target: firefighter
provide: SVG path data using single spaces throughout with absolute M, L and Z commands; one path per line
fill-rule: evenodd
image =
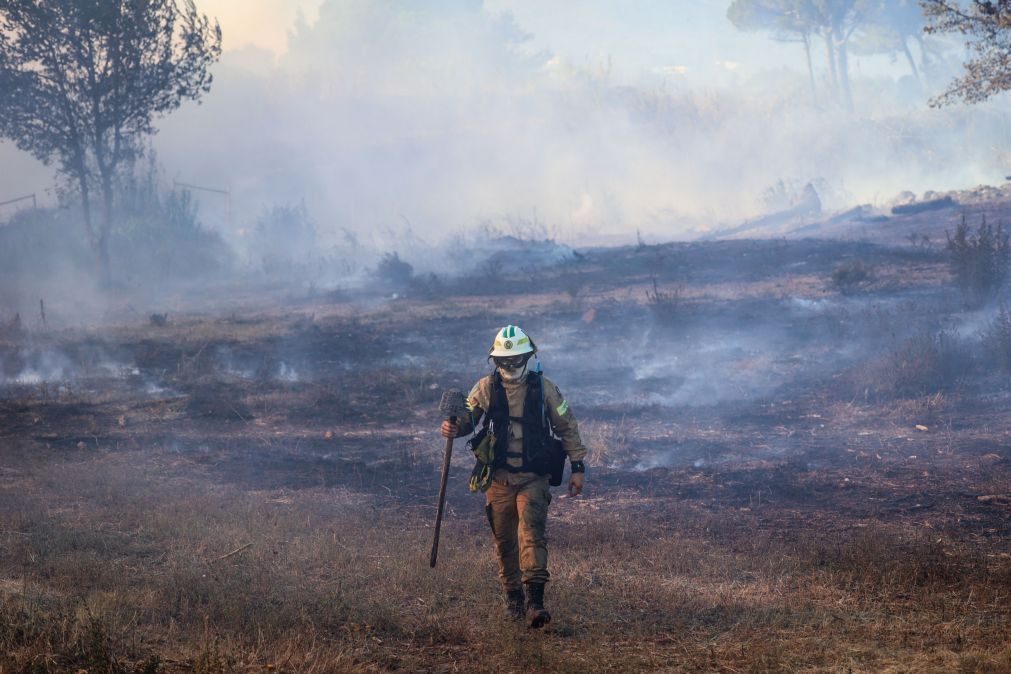
M 510 324 L 497 332 L 489 356 L 496 369 L 478 382 L 467 397 L 470 414 L 455 424 L 447 420 L 442 424 L 441 433 L 446 438 L 461 437 L 481 428 L 492 437 L 493 457 L 482 472 L 480 462 L 472 480 L 472 488 L 486 490 L 486 511 L 497 550 L 500 579 L 505 593 L 508 616 L 517 621 L 525 619 L 531 628 L 540 628 L 552 619 L 544 604 L 544 590 L 549 578 L 545 532 L 548 506 L 550 502 L 549 475 L 554 471 L 560 477 L 565 457 L 570 463 L 569 495 L 576 496 L 582 492 L 585 473 L 583 460 L 586 453 L 573 413 L 556 385 L 540 373 L 539 362 L 532 368 L 531 360 L 537 352 L 536 344 L 518 327 Z

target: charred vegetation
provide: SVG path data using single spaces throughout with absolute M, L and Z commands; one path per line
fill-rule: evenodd
M 993 370 L 1006 367 L 1007 309 L 968 313 L 943 252 L 846 241 L 777 239 L 681 243 L 582 251 L 568 263 L 521 273 L 442 280 L 428 295 L 409 292 L 419 278 L 391 256 L 372 287 L 283 304 L 262 300 L 237 311 L 176 308 L 164 322 L 136 313 L 102 329 L 52 328 L 59 304 L 47 303 L 50 327 L 10 317 L 2 337 L 3 378 L 0 423 L 7 452 L 0 476 L 6 577 L 0 585 L 0 664 L 9 670 L 225 671 L 267 666 L 299 672 L 459 665 L 486 671 L 508 666 L 714 669 L 819 669 L 861 652 L 861 668 L 1001 668 L 1010 656 L 998 635 L 1008 616 L 1002 597 L 1010 575 L 1004 427 L 1011 422 L 1011 392 Z M 466 388 L 486 369 L 487 334 L 518 319 L 537 339 L 543 363 L 577 411 L 589 449 L 590 487 L 583 499 L 557 499 L 549 524 L 554 547 L 552 603 L 560 615 L 540 642 L 516 632 L 490 643 L 485 634 L 496 599 L 483 512 L 466 494 L 467 456 L 455 456 L 440 562 L 453 581 L 426 568 L 429 523 L 440 458 L 434 412 L 444 388 Z M 406 283 L 406 297 L 390 298 L 391 283 Z

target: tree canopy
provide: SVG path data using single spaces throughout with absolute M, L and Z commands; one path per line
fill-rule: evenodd
M 47 164 L 55 163 L 80 195 L 88 236 L 96 254 L 99 277 L 108 283 L 108 237 L 113 218 L 114 189 L 118 173 L 142 153 L 147 138 L 156 131 L 153 120 L 176 109 L 186 99 L 198 100 L 212 85 L 209 67 L 221 54 L 221 31 L 217 23 L 200 14 L 191 0 L 180 4 L 174 0 L 1 0 L 0 5 L 0 135 Z M 91 211 L 92 194 L 101 194 L 103 218 L 97 228 L 93 225 Z
M 964 36 L 971 56 L 964 66 L 964 74 L 954 80 L 946 91 L 931 101 L 932 105 L 939 106 L 957 102 L 978 103 L 1011 88 L 1011 0 L 973 0 L 967 4 L 954 0 L 920 0 L 927 19 L 926 32 L 960 34 Z
M 905 51 L 910 59 L 905 41 L 911 32 L 918 32 L 918 28 L 913 27 L 920 13 L 913 0 L 735 0 L 728 9 L 728 18 L 738 29 L 769 32 L 774 39 L 801 42 L 804 46 L 812 89 L 816 89 L 811 57 L 811 43 L 814 38 L 820 38 L 824 46 L 833 95 L 850 110 L 853 106 L 849 77 L 849 50 L 855 33 L 877 27 L 889 42 L 887 50 Z M 881 44 L 876 44 L 875 49 L 883 48 Z
M 856 36 L 854 51 L 863 54 L 879 54 L 902 55 L 906 59 L 913 77 L 920 81 L 921 71 L 927 64 L 928 47 L 924 40 L 925 17 L 917 0 L 893 0 L 880 2 Z M 920 55 L 920 63 L 918 64 L 913 52 L 910 48 L 910 42 L 918 47 Z

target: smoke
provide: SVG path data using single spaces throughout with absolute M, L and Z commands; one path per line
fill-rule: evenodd
M 735 32 L 726 20 L 699 28 L 713 32 L 713 54 L 703 55 L 698 35 L 689 40 L 695 62 L 707 61 L 725 75 L 709 83 L 679 76 L 686 68 L 664 61 L 646 68 L 641 51 L 609 54 L 601 62 L 577 62 L 540 46 L 549 44 L 509 14 L 494 11 L 478 0 L 415 3 L 363 0 L 324 0 L 314 21 L 299 19 L 290 31 L 287 50 L 278 56 L 251 46 L 227 52 L 215 71 L 215 85 L 201 106 L 188 105 L 163 120 L 155 143 L 159 159 L 178 181 L 229 190 L 231 197 L 199 192 L 202 221 L 216 228 L 249 260 L 271 242 L 254 241 L 257 218 L 272 208 L 304 204 L 316 230 L 308 252 L 335 250 L 338 257 L 355 258 L 358 245 L 379 251 L 397 250 L 420 271 L 445 268 L 432 253 L 485 226 L 510 233 L 508 223 L 523 219 L 543 223 L 542 234 L 573 244 L 617 235 L 628 241 L 637 230 L 668 239 L 694 237 L 763 213 L 762 191 L 781 180 L 802 185 L 817 180 L 827 209 L 884 202 L 901 190 L 945 189 L 1002 179 L 1004 114 L 996 107 L 929 109 L 926 93 L 892 76 L 854 68 L 855 115 L 846 114 L 824 94 L 813 105 L 805 72 L 773 68 L 745 73 L 738 69 L 746 54 L 726 46 L 765 44 Z M 647 73 L 633 78 L 614 76 L 624 57 Z M 672 35 L 692 28 L 671 24 Z
M 615 84 L 607 67 L 576 66 L 535 47 L 535 38 L 507 14 L 494 14 L 474 0 L 417 4 L 329 0 L 313 24 L 301 20 L 291 32 L 288 50 L 275 62 L 253 49 L 227 53 L 217 72 L 215 88 L 203 106 L 187 108 L 165 121 L 158 145 L 161 158 L 188 180 L 232 188 L 235 213 L 229 234 L 241 247 L 244 225 L 269 204 L 303 200 L 319 224 L 320 245 L 337 245 L 351 232 L 363 243 L 384 250 L 450 241 L 481 223 L 499 223 L 516 214 L 533 214 L 548 225 L 547 234 L 569 241 L 639 230 L 675 237 L 690 237 L 762 212 L 761 192 L 778 180 L 819 181 L 830 192 L 820 196 L 829 208 L 884 201 L 902 189 L 939 189 L 999 178 L 999 158 L 988 138 L 1004 118 L 987 108 L 937 111 L 927 108 L 923 93 L 912 97 L 890 77 L 856 77 L 857 115 L 843 114 L 829 100 L 812 107 L 804 74 L 775 69 L 716 88 L 661 83 Z

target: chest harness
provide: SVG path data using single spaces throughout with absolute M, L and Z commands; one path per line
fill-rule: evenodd
M 544 401 L 542 378 L 539 372 L 528 372 L 526 379 L 526 389 L 522 417 L 512 417 L 509 413 L 509 401 L 500 375 L 497 370 L 493 373 L 490 406 L 484 420 L 484 427 L 491 425 L 491 432 L 495 438 L 492 468 L 504 468 L 510 472 L 529 472 L 537 474 L 549 474 L 551 470 L 548 459 L 549 443 L 554 439 L 548 423 Z M 512 423 L 522 424 L 522 453 L 509 451 L 510 437 L 509 429 Z M 508 464 L 508 458 L 522 458 L 520 467 Z

